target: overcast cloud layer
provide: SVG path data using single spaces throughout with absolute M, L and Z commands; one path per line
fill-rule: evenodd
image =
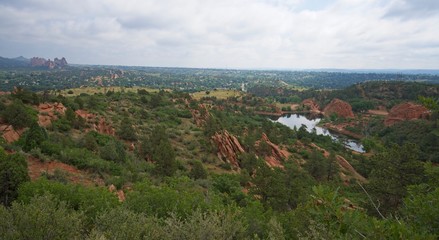
M 119 0 L 1 0 L 0 5 L 0 56 L 11 57 L 22 55 L 26 57 L 38 56 L 48 58 L 65 56 L 71 63 L 184 67 L 253 68 L 418 68 L 439 69 L 439 0 L 433 0 L 307 0 Z

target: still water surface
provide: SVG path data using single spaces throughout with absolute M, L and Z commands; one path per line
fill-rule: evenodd
M 315 128 L 316 134 L 321 135 L 330 136 L 334 141 L 338 141 L 342 143 L 346 147 L 352 150 L 363 153 L 364 149 L 361 143 L 356 140 L 348 138 L 348 137 L 337 134 L 332 133 L 327 129 L 317 126 L 317 125 L 321 120 L 321 118 L 308 118 L 304 115 L 298 114 L 288 114 L 280 117 L 276 119 L 271 118 L 273 121 L 278 122 L 291 128 L 292 129 L 298 129 L 303 125 L 307 126 L 307 131 L 312 132 Z

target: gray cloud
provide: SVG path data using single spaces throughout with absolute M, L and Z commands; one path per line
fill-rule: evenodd
M 425 18 L 430 17 L 434 15 L 439 15 L 439 1 L 435 0 L 399 0 L 390 5 L 389 9 L 383 17 L 395 18 L 399 18 L 405 20 L 416 18 Z
M 51 57 L 66 56 L 69 62 L 78 63 L 193 67 L 264 68 L 268 67 L 289 68 L 319 68 L 326 67 L 349 68 L 435 68 L 439 65 L 436 28 L 439 24 L 436 1 L 370 0 L 326 0 L 319 6 L 319 1 L 291 0 L 187 0 L 183 2 L 178 0 L 70 0 L 60 1 L 38 0 L 5 0 L 0 3 L 0 55 L 12 57 L 21 55 Z

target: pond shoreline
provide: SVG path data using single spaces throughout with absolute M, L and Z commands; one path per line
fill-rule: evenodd
M 286 114 L 278 116 L 269 115 L 274 118 L 270 118 L 272 121 L 280 123 L 292 129 L 295 128 L 297 129 L 304 125 L 307 127 L 307 131 L 310 132 L 315 128 L 316 134 L 321 135 L 330 136 L 334 141 L 338 141 L 342 143 L 345 147 L 355 152 L 364 153 L 364 148 L 359 140 L 363 137 L 361 135 L 353 133 L 343 129 L 341 129 L 336 126 L 329 123 L 325 123 L 320 126 L 319 125 L 321 118 L 317 117 L 312 114 L 307 115 L 295 113 L 293 114 Z

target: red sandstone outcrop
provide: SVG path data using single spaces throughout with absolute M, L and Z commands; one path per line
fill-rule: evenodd
M 262 135 L 262 139 L 255 143 L 257 144 L 255 145 L 259 145 L 261 140 L 262 142 L 263 140 L 271 149 L 271 153 L 265 156 L 264 157 L 265 160 L 267 164 L 271 167 L 282 167 L 283 169 L 282 161 L 284 161 L 291 155 L 288 151 L 280 149 L 281 148 L 277 145 L 271 142 L 267 135 L 264 132 Z
M 56 58 L 52 62 L 50 59 L 46 60 L 47 59 L 36 57 L 34 57 L 30 59 L 30 65 L 33 67 L 46 67 L 50 69 L 58 68 L 62 68 L 68 65 L 68 64 L 65 58 L 64 57 L 60 59 Z
M 335 114 L 339 117 L 348 118 L 354 118 L 354 113 L 352 112 L 352 108 L 350 104 L 346 102 L 339 99 L 335 98 L 325 107 L 323 111 L 325 116 L 332 116 L 330 115 Z
M 111 184 L 108 189 L 111 193 L 113 193 L 118 197 L 119 201 L 120 202 L 124 202 L 125 200 L 125 195 L 123 191 L 124 190 L 117 190 L 115 186 L 112 184 Z
M 217 154 L 220 159 L 227 162 L 236 167 L 239 168 L 238 155 L 245 152 L 244 148 L 242 146 L 236 137 L 232 135 L 226 130 L 222 131 L 214 134 L 211 138 L 213 142 L 214 142 L 218 149 L 218 153 Z
M 6 142 L 11 143 L 16 141 L 19 139 L 22 132 L 23 131 L 16 131 L 13 127 L 12 125 L 0 125 L 0 132 L 2 136 L 6 141 Z
M 64 115 L 66 110 L 66 107 L 61 103 L 52 103 L 54 104 L 48 103 L 41 103 L 38 107 L 39 114 L 38 115 L 38 122 L 40 126 L 46 127 L 50 125 L 52 121 L 57 120 L 58 118 L 57 114 Z
M 199 105 L 198 109 L 190 109 L 192 115 L 196 125 L 199 127 L 203 126 L 206 122 L 210 116 L 210 114 L 207 107 L 203 104 L 199 104 Z
M 115 130 L 110 123 L 106 122 L 107 121 L 103 118 L 100 118 L 100 119 L 97 125 L 93 125 L 95 131 L 96 131 L 103 134 L 111 135 L 115 135 Z
M 336 158 L 338 164 L 342 170 L 343 171 L 347 172 L 350 175 L 356 179 L 362 182 L 366 182 L 367 180 L 355 170 L 352 166 L 346 159 L 339 155 L 337 155 Z
M 54 61 L 53 61 L 55 65 L 61 67 L 61 68 L 67 66 L 68 64 L 65 58 L 63 56 L 61 59 L 55 58 Z
M 75 112 L 77 116 L 78 116 L 84 119 L 90 126 L 91 124 L 91 130 L 93 130 L 100 133 L 110 135 L 115 135 L 115 130 L 111 124 L 107 122 L 104 117 L 99 118 L 96 114 L 90 113 L 84 110 L 76 110 Z
M 389 126 L 394 124 L 394 123 L 406 120 L 419 119 L 423 119 L 428 118 L 430 112 L 428 109 L 421 105 L 410 102 L 405 102 L 407 103 L 402 103 L 395 106 L 391 109 L 384 122 L 386 126 Z
M 320 113 L 320 106 L 316 103 L 314 99 L 310 98 L 308 99 L 306 99 L 302 101 L 301 105 L 302 105 L 307 109 L 312 112 L 316 112 Z
M 30 59 L 30 65 L 33 67 L 38 67 L 45 66 L 47 61 L 46 59 L 37 57 L 34 57 Z

